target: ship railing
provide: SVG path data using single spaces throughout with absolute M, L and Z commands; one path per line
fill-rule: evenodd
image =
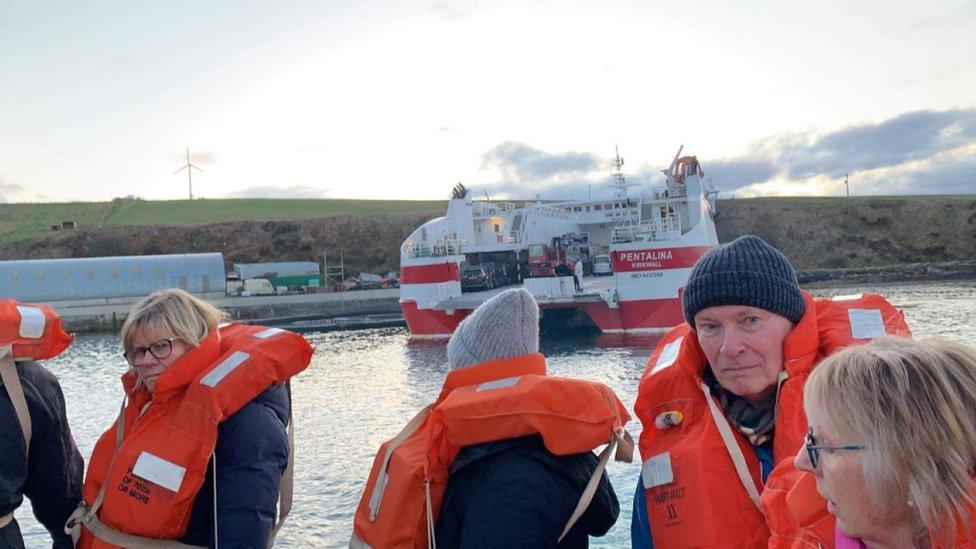
M 613 243 L 619 243 L 649 241 L 664 241 L 675 238 L 681 234 L 680 217 L 676 214 L 669 214 L 660 220 L 640 222 L 630 222 L 613 227 L 612 238 Z
M 484 218 L 498 216 L 506 216 L 510 214 L 517 208 L 516 204 L 507 202 L 472 202 L 473 214 L 474 218 Z
M 537 204 L 528 206 L 526 208 L 527 213 L 538 215 L 563 219 L 569 219 L 569 211 L 565 209 L 546 205 L 541 205 Z
M 462 240 L 452 239 L 444 239 L 431 243 L 417 243 L 409 242 L 405 243 L 401 251 L 404 256 L 411 258 L 434 257 L 440 257 L 458 255 L 462 255 L 464 246 L 466 242 Z

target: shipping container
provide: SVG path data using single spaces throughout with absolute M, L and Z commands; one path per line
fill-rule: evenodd
M 320 265 L 316 262 L 309 262 L 279 262 L 257 263 L 233 263 L 233 270 L 238 274 L 241 279 L 258 278 L 275 278 L 305 276 L 318 276 L 320 272 Z

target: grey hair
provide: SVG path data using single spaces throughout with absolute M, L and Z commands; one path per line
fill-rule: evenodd
M 804 397 L 806 409 L 818 411 L 830 424 L 840 427 L 866 444 L 862 462 L 870 498 L 881 512 L 890 511 L 907 502 L 914 507 L 926 529 L 951 544 L 955 538 L 957 527 L 971 528 L 970 514 L 976 505 L 974 475 L 976 463 L 976 350 L 962 344 L 942 339 L 916 340 L 886 336 L 865 345 L 847 348 L 827 358 L 813 370 L 805 385 Z

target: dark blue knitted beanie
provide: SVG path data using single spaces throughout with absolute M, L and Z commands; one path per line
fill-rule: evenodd
M 796 324 L 802 317 L 805 311 L 805 304 L 793 266 L 783 254 L 758 237 L 749 235 L 712 249 L 697 261 L 684 288 L 682 300 L 683 312 L 686 320 L 694 330 L 694 316 L 703 309 L 716 306 L 741 305 L 756 307 L 781 315 Z

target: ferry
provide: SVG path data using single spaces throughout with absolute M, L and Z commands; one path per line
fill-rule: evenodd
M 682 146 L 666 171 L 665 187 L 637 189 L 634 193 L 622 172 L 623 161 L 618 152 L 613 161 L 612 194 L 602 198 L 578 198 L 556 202 L 523 202 L 475 200 L 462 184 L 455 186 L 445 215 L 431 220 L 418 227 L 401 245 L 400 304 L 411 335 L 420 338 L 447 337 L 474 308 L 506 287 L 521 284 L 537 298 L 543 315 L 570 312 L 585 314 L 603 333 L 661 333 L 683 321 L 679 295 L 693 265 L 707 251 L 718 244 L 714 221 L 716 192 L 695 156 L 681 156 Z M 567 276 L 576 260 L 582 262 L 587 272 L 605 271 L 603 264 L 593 270 L 594 261 L 604 264 L 608 255 L 611 268 L 609 276 L 584 276 L 582 287 L 578 290 L 572 276 Z

